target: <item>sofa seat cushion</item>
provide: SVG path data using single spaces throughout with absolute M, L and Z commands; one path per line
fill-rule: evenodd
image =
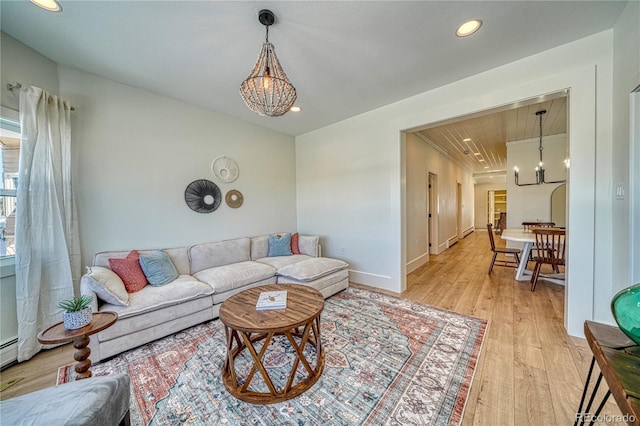
M 210 285 L 199 281 L 188 275 L 180 275 L 177 279 L 163 286 L 157 287 L 151 286 L 147 286 L 138 292 L 129 294 L 129 306 L 126 307 L 113 305 L 107 303 L 100 306 L 100 311 L 113 311 L 119 314 L 119 319 L 135 316 L 157 310 L 168 306 L 177 305 L 195 299 L 211 295 L 215 292 Z M 115 325 L 110 328 L 117 327 Z
M 292 255 L 288 256 L 265 257 L 257 260 L 257 262 L 263 263 L 272 266 L 277 270 L 283 267 L 312 258 L 311 256 L 303 255 Z
M 279 276 L 278 279 L 278 284 L 298 284 L 311 287 L 321 292 L 325 299 L 338 292 L 348 287 L 349 283 L 349 279 L 348 278 L 349 274 L 347 269 L 342 269 L 322 277 L 310 282 L 297 280 L 292 278 Z M 214 294 L 214 297 L 219 295 Z
M 266 264 L 252 261 L 245 261 L 207 269 L 194 274 L 195 278 L 210 285 L 214 289 L 216 293 L 221 293 L 275 276 L 276 272 L 276 268 Z
M 278 275 L 287 278 L 291 278 L 296 280 L 299 282 L 310 282 L 322 277 L 347 268 L 349 264 L 337 259 L 318 257 L 316 258 L 310 258 L 283 267 L 278 269 Z
M 101 344 L 108 341 L 124 350 L 140 345 L 172 333 L 171 328 L 175 331 L 213 318 L 212 306 L 213 302 L 213 295 L 208 295 L 164 307 L 137 315 L 132 315 L 119 318 L 114 325 L 98 333 L 91 336 L 91 342 Z M 181 328 L 175 328 L 176 323 L 189 323 Z M 100 350 L 100 359 L 108 356 L 105 351 Z M 113 310 L 107 305 L 103 305 L 101 310 Z M 197 322 L 193 322 L 194 317 L 200 318 Z M 115 344 L 116 338 L 120 342 Z

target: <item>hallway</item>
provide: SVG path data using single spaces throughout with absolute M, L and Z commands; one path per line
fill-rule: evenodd
M 487 272 L 491 257 L 487 230 L 477 230 L 438 256 L 430 256 L 430 261 L 409 275 L 407 289 L 401 297 L 489 320 L 488 331 L 466 409 L 463 425 L 568 425 L 573 423 L 591 358 L 591 353 L 585 340 L 568 336 L 563 326 L 564 287 L 539 280 L 536 292 L 531 292 L 529 283 L 515 281 L 513 268 L 495 267 L 490 277 Z M 617 415 L 621 414 L 611 397 L 602 414 Z M 497 246 L 505 246 L 499 237 L 495 239 Z

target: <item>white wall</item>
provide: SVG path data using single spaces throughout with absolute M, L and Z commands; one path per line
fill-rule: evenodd
M 438 214 L 433 214 L 438 222 L 438 240 L 437 247 L 431 247 L 431 254 L 437 254 L 447 249 L 446 242 L 450 238 L 473 226 L 473 181 L 471 172 L 452 162 L 428 144 L 413 134 L 406 134 L 406 236 L 407 270 L 412 271 L 428 261 L 429 248 L 428 233 L 427 198 L 428 172 L 437 175 L 438 181 L 437 195 L 438 199 Z M 462 183 L 462 230 L 457 230 L 457 183 Z
M 60 92 L 77 110 L 72 115 L 72 133 L 74 164 L 74 184 L 78 207 L 83 264 L 89 264 L 94 253 L 102 250 L 165 247 L 172 247 L 231 238 L 294 230 L 296 225 L 295 176 L 295 145 L 292 137 L 187 104 L 118 83 L 81 71 L 60 67 Z M 229 189 L 237 189 L 244 195 L 244 203 L 239 209 L 231 209 L 223 200 L 219 208 L 210 214 L 197 213 L 188 208 L 184 199 L 185 188 L 190 182 L 202 178 L 214 181 L 220 188 L 223 196 Z M 232 183 L 221 183 L 211 172 L 211 162 L 221 155 L 236 160 L 240 171 L 238 179 Z
M 488 218 L 488 191 L 506 190 L 506 182 L 497 182 L 495 183 L 484 183 L 475 185 L 474 204 L 474 219 L 476 232 L 479 228 L 483 230 L 487 228 Z M 507 193 L 507 202 L 509 199 L 509 193 Z M 506 212 L 509 212 L 508 207 Z
M 35 85 L 53 94 L 58 94 L 58 81 L 57 64 L 44 56 L 3 32 L 0 32 L 0 45 L 1 59 L 0 64 L 1 68 L 0 77 L 0 97 L 1 105 L 14 110 L 18 110 L 19 98 L 18 93 L 9 92 L 6 88 L 8 83 L 19 82 L 25 85 Z
M 594 271 L 603 266 L 593 260 L 607 257 L 594 243 L 596 236 L 600 237 L 608 232 L 603 224 L 595 222 L 596 194 L 602 183 L 595 180 L 596 168 L 596 145 L 603 150 L 611 149 L 611 116 L 605 112 L 611 108 L 612 53 L 613 30 L 594 35 L 433 90 L 297 137 L 296 144 L 298 211 L 298 228 L 318 228 L 328 241 L 326 255 L 337 256 L 343 246 L 352 268 L 360 272 L 357 277 L 360 282 L 400 292 L 406 287 L 405 212 L 405 184 L 402 131 L 570 88 L 571 112 L 570 152 L 572 160 L 570 175 L 574 184 L 570 189 L 569 227 L 582 231 L 569 234 L 569 243 L 574 247 L 569 258 L 570 263 L 591 266 L 568 269 L 567 301 L 567 328 L 571 334 L 581 335 L 583 320 L 593 318 L 594 288 L 602 284 L 594 281 Z M 598 173 L 611 173 L 611 162 L 597 160 Z M 607 305 L 609 300 L 599 299 L 596 304 Z
M 35 85 L 69 100 L 76 109 L 72 114 L 72 145 L 74 187 L 78 211 L 83 266 L 89 264 L 97 251 L 116 249 L 170 247 L 208 241 L 292 230 L 296 228 L 295 145 L 292 137 L 181 102 L 117 83 L 91 74 L 58 65 L 2 32 L 2 106 L 18 108 L 17 98 L 5 90 L 5 82 L 17 80 L 24 84 Z M 191 181 L 202 178 L 212 180 L 220 187 L 223 196 L 230 189 L 237 189 L 244 194 L 244 205 L 233 210 L 224 203 L 214 212 L 207 214 L 196 213 L 187 207 L 184 200 L 184 190 Z M 239 179 L 230 184 L 219 183 L 211 171 L 211 161 L 222 155 L 235 159 L 240 169 Z
M 634 154 L 637 160 L 640 149 L 640 139 L 636 140 L 636 145 L 634 149 L 630 146 L 630 93 L 640 85 L 640 1 L 629 1 L 614 29 L 613 58 L 614 68 L 612 122 L 613 131 L 612 174 L 607 180 L 608 194 L 615 194 L 616 185 L 623 184 L 625 192 L 624 199 L 618 199 L 613 195 L 608 200 L 612 209 L 611 231 L 613 243 L 609 256 L 612 264 L 612 275 L 609 285 L 603 286 L 602 297 L 610 297 L 618 291 L 634 283 L 631 274 L 631 264 L 635 262 L 636 268 L 640 268 L 640 251 L 630 249 L 630 220 L 634 221 L 636 225 L 632 228 L 637 238 L 640 234 L 640 211 L 634 210 L 630 200 L 632 195 L 636 197 L 636 206 L 640 205 L 638 199 L 640 192 L 640 185 L 633 183 L 633 176 L 640 184 L 640 161 L 630 161 Z M 635 121 L 640 122 L 640 110 L 635 108 Z M 629 253 L 633 253 L 633 258 L 629 258 Z M 604 311 L 602 315 L 609 314 Z
M 519 166 L 519 184 L 536 183 L 535 167 L 539 164 L 539 138 L 507 143 L 507 212 L 507 228 L 520 228 L 523 221 L 551 221 L 551 193 L 561 184 L 546 184 L 527 186 L 516 186 L 514 178 L 514 166 Z M 564 160 L 567 156 L 567 134 L 549 136 L 543 138 L 543 160 L 545 171 L 545 181 L 554 181 L 565 180 L 567 176 Z

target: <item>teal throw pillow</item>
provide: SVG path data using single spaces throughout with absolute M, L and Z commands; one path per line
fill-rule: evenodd
M 289 233 L 278 235 L 270 235 L 268 242 L 269 247 L 268 254 L 269 257 L 280 256 L 285 256 L 292 255 L 291 246 L 291 234 Z
M 155 286 L 162 286 L 178 278 L 178 274 L 170 258 L 166 252 L 159 250 L 151 254 L 140 255 L 140 265 L 150 285 Z

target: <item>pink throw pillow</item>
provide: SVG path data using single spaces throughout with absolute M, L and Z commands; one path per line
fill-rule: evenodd
M 301 254 L 299 248 L 299 233 L 294 233 L 291 237 L 291 250 L 292 254 Z
M 136 250 L 132 250 L 125 259 L 121 259 L 113 258 L 109 259 L 109 263 L 111 270 L 117 274 L 122 280 L 128 293 L 133 293 L 139 291 L 147 285 L 147 280 L 141 268 L 139 261 L 139 254 Z

